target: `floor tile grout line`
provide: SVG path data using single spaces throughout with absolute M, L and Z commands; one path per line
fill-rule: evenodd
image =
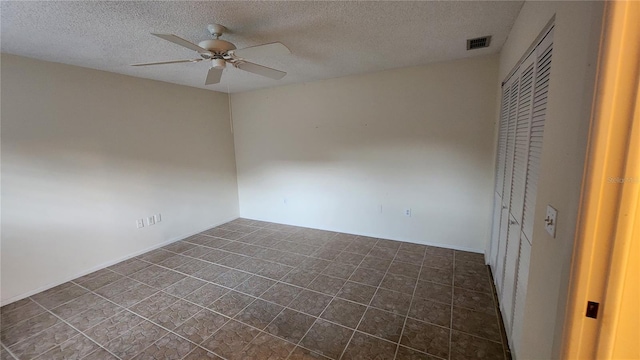
M 412 294 L 408 310 L 407 311 L 407 316 L 405 317 L 403 325 L 400 334 L 398 342 L 398 346 L 396 347 L 396 351 L 394 355 L 394 359 L 397 359 L 398 354 L 402 342 L 402 338 L 404 334 L 404 331 L 406 327 L 407 319 L 409 319 L 415 296 L 416 291 L 419 285 L 420 277 L 423 268 L 426 255 L 426 248 L 423 253 L 422 262 L 421 262 L 417 280 Z
M 362 315 L 355 329 L 359 327 L 376 295 L 379 291 L 381 285 L 395 259 L 396 259 L 397 255 L 400 250 L 401 244 L 396 250 L 393 258 L 387 267 L 385 272 L 377 286 L 375 291 L 369 302 L 365 311 Z M 346 352 L 356 332 L 354 331 L 345 346 L 338 359 L 342 358 Z M 359 268 L 362 263 L 366 257 L 366 254 L 365 256 L 358 266 Z M 368 255 L 372 250 L 369 250 Z M 375 245 L 371 248 L 375 247 Z M 396 347 L 398 346 L 396 343 Z
M 103 349 L 118 359 L 123 360 L 114 354 L 102 345 L 71 324 L 67 322 L 67 321 L 43 306 L 43 305 L 39 303 L 35 300 L 32 300 L 44 309 L 50 314 L 55 317 L 60 321 L 61 321 L 72 328 L 79 333 L 78 335 L 73 337 L 74 338 L 81 335 L 88 339 L 99 347 Z M 80 360 L 85 357 L 93 353 L 93 350 L 91 353 L 87 354 L 81 358 L 79 358 Z M 49 351 L 57 346 L 59 346 L 63 343 L 61 343 L 46 351 Z M 38 357 L 42 355 L 47 352 L 42 352 L 44 353 L 39 354 Z M 69 339 L 64 342 L 69 340 Z

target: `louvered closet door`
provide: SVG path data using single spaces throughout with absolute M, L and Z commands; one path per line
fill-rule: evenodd
M 520 247 L 514 298 L 513 322 L 510 334 L 514 342 L 513 347 L 518 349 L 523 327 L 525 301 L 527 290 L 534 218 L 534 211 L 537 193 L 537 186 L 546 115 L 549 79 L 551 66 L 553 43 L 553 29 L 551 29 L 544 39 L 537 47 L 535 51 L 535 66 L 531 123 L 529 135 L 529 143 L 527 159 L 527 168 L 523 211 L 522 230 L 520 234 Z
M 506 152 L 508 125 L 508 116 L 510 93 L 510 87 L 503 87 L 498 140 L 495 177 L 496 181 L 494 193 L 494 198 L 493 221 L 492 228 L 491 247 L 489 261 L 491 267 L 495 270 L 497 260 L 500 235 L 500 226 L 502 215 L 502 196 L 506 159 Z
M 514 143 L 514 151 L 511 187 L 509 223 L 507 229 L 507 236 L 506 251 L 503 278 L 498 280 L 503 282 L 500 303 L 504 313 L 505 326 L 508 330 L 512 324 L 514 289 L 515 291 L 515 279 L 518 259 L 525 187 L 531 113 L 532 102 L 534 67 L 534 56 L 530 56 L 521 64 L 520 89 L 517 110 Z
M 519 96 L 519 77 L 513 75 L 511 80 L 504 85 L 509 87 L 509 108 L 507 118 L 507 126 L 505 166 L 505 170 L 503 178 L 502 197 L 502 207 L 500 225 L 500 233 L 498 241 L 498 252 L 495 277 L 498 279 L 502 279 L 504 271 L 504 260 L 506 253 L 506 245 L 509 220 L 509 208 L 511 193 L 511 181 L 513 166 L 513 161 L 515 138 L 515 132 L 517 120 L 517 108 Z M 502 291 L 502 281 L 496 281 L 498 293 Z

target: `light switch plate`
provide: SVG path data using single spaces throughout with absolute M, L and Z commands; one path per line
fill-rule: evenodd
M 557 219 L 557 210 L 551 206 L 549 204 L 547 207 L 546 216 L 544 220 L 545 224 L 545 228 L 548 233 L 554 238 L 555 238 L 555 234 Z
M 136 221 L 136 227 L 139 228 L 143 228 L 144 226 L 144 219 L 139 219 L 137 220 Z
M 160 213 L 159 213 L 155 215 L 154 214 L 154 219 L 156 223 L 158 223 L 162 221 L 162 217 Z
M 151 216 L 147 218 L 148 225 L 150 226 L 155 224 L 155 220 L 154 216 Z

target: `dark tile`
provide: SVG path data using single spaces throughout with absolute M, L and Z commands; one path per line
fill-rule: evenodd
M 268 290 L 263 294 L 262 293 L 261 298 L 278 304 L 284 306 L 286 306 L 293 301 L 296 297 L 303 289 L 286 284 L 282 283 L 277 283 Z
M 150 318 L 150 320 L 159 325 L 167 329 L 172 330 L 183 324 L 188 319 L 203 309 L 201 307 L 183 300 L 179 300 Z
M 231 317 L 235 316 L 238 313 L 248 305 L 256 299 L 251 296 L 240 293 L 236 291 L 231 291 L 220 298 L 207 307 L 224 315 Z
M 38 360 L 43 359 L 51 360 L 64 359 L 80 359 L 98 349 L 100 347 L 88 338 L 82 335 L 78 335 L 55 347 L 37 358 Z
M 426 245 L 410 243 L 406 242 L 402 242 L 400 246 L 400 251 L 405 251 L 420 254 L 424 254 L 427 247 Z
M 377 245 L 373 248 L 372 248 L 368 255 L 383 259 L 389 260 L 393 260 L 397 252 L 397 249 L 386 247 L 381 247 Z
M 307 349 L 298 346 L 294 350 L 289 357 L 288 360 L 326 360 L 330 358 L 328 358 L 322 355 Z
M 262 330 L 285 308 L 282 306 L 259 299 L 257 299 L 238 314 L 235 317 L 235 319 L 244 323 Z
M 376 291 L 375 287 L 353 282 L 347 281 L 338 293 L 337 296 L 338 297 L 346 299 L 368 305 Z
M 193 274 L 193 276 L 207 281 L 213 281 L 220 275 L 230 270 L 230 269 L 217 265 L 211 264 Z
M 335 298 L 329 305 L 322 314 L 321 318 L 334 322 L 347 327 L 354 328 L 358 325 L 366 309 L 366 306 L 345 300 Z
M 238 358 L 249 360 L 258 359 L 286 359 L 291 352 L 295 347 L 295 345 L 275 337 L 266 333 L 262 333 L 252 340 L 252 341 L 242 352 Z
M 154 343 L 133 359 L 136 360 L 154 360 L 158 359 L 173 360 L 180 360 L 190 352 L 192 351 L 195 345 L 184 339 L 174 334 L 168 334 Z
M 249 344 L 259 333 L 259 331 L 241 323 L 233 320 L 231 320 L 200 345 L 226 358 L 232 358 L 241 352 L 243 348 Z
M 20 308 L 27 305 L 33 301 L 29 298 L 26 298 L 19 300 L 3 306 L 0 309 L 0 313 L 4 314 L 4 313 L 19 309 Z M 69 285 L 65 285 L 68 286 L 72 285 L 72 283 L 65 283 Z
M 281 281 L 295 285 L 299 286 L 304 287 L 308 286 L 320 273 L 309 270 L 299 269 L 294 269 L 284 277 Z
M 203 232 L 202 234 L 208 235 L 210 236 L 217 237 L 229 240 L 236 240 L 244 236 L 246 234 L 237 232 L 221 229 L 215 228 Z
M 186 356 L 183 360 L 205 360 L 203 359 L 212 360 L 224 360 L 224 359 L 213 353 L 206 350 L 202 348 L 198 347 Z
M 326 260 L 314 258 L 308 258 L 301 263 L 298 268 L 303 270 L 307 270 L 317 272 L 321 272 L 327 268 L 331 262 Z
M 197 245 L 192 248 L 180 254 L 182 255 L 194 258 L 199 258 L 205 254 L 216 250 L 203 246 Z
M 117 338 L 104 345 L 106 349 L 107 349 L 122 359 L 131 359 L 158 340 L 167 334 L 167 331 L 156 325 L 147 321 L 145 321 L 137 326 L 126 332 Z
M 172 269 L 174 269 L 192 260 L 193 259 L 179 254 L 175 254 L 177 255 L 172 256 L 161 262 L 157 265 L 164 267 Z
M 351 243 L 345 250 L 345 251 L 359 254 L 364 255 L 368 254 L 374 246 L 376 244 L 372 243 L 371 244 Z
M 109 284 L 121 279 L 123 275 L 113 272 L 109 271 L 103 273 L 100 275 L 80 282 L 76 281 L 79 285 L 84 287 L 90 290 L 95 290 L 101 287 Z
M 97 342 L 103 345 L 127 332 L 143 321 L 143 319 L 135 314 L 128 311 L 123 311 L 89 329 L 85 334 Z
M 133 279 L 145 283 L 154 278 L 162 274 L 170 272 L 170 270 L 161 267 L 156 265 L 152 265 L 141 270 L 129 276 Z
M 266 331 L 271 334 L 285 339 L 292 342 L 297 343 L 305 334 L 314 322 L 315 318 L 305 314 L 289 309 L 285 309 L 269 324 L 265 330 Z
M 93 307 L 98 305 L 106 300 L 92 293 L 88 293 L 69 302 L 57 307 L 52 310 L 53 313 L 59 316 L 63 319 L 67 319 L 75 316 Z M 22 319 L 26 319 L 45 311 L 39 305 L 32 303 L 34 308 L 32 312 L 22 311 Z M 4 315 L 2 319 L 3 326 L 7 326 L 9 324 L 15 323 L 12 318 L 5 319 Z M 25 308 L 33 307 L 30 305 L 22 309 L 29 310 Z
M 153 279 L 147 282 L 147 285 L 151 286 L 158 289 L 164 289 L 176 283 L 177 282 L 186 278 L 186 275 L 173 271 L 169 271 L 169 272 L 161 274 Z
M 360 264 L 359 267 L 367 268 L 382 271 L 385 273 L 392 261 L 391 259 L 385 259 L 369 255 L 367 255 Z
M 256 274 L 261 271 L 267 266 L 269 266 L 270 262 L 262 259 L 253 258 L 249 261 L 245 261 L 241 263 L 234 266 L 234 268 L 252 274 Z
M 230 319 L 222 315 L 213 312 L 207 309 L 204 309 L 186 321 L 175 330 L 176 333 L 184 337 L 197 344 L 199 344 L 209 337 L 225 324 Z
M 67 302 L 83 295 L 87 293 L 88 291 L 74 284 L 65 287 L 61 290 L 51 293 L 48 292 L 48 291 L 32 296 L 31 299 L 37 302 L 44 307 L 48 309 L 52 309 Z
M 450 258 L 453 259 L 454 250 L 440 247 L 428 246 L 427 246 L 425 250 L 426 255 L 432 255 Z
M 453 276 L 453 270 L 448 268 L 434 268 L 423 266 L 420 275 L 421 280 L 433 282 L 450 285 L 452 284 Z
M 147 318 L 151 317 L 156 314 L 178 301 L 178 298 L 175 297 L 164 292 L 159 292 L 155 294 L 135 305 L 129 308 L 130 310 L 139 315 Z
M 488 274 L 478 274 L 458 273 L 454 273 L 454 286 L 470 290 L 488 293 L 492 293 L 493 289 Z
M 113 355 L 106 350 L 100 348 L 83 358 L 83 360 L 118 360 L 118 358 Z
M 38 304 L 27 298 L 25 305 L 21 306 L 10 311 L 5 311 L 4 306 L 2 309 L 2 314 L 1 318 L 0 323 L 3 329 L 14 325 L 22 321 L 45 312 L 45 309 Z M 79 297 L 82 298 L 86 297 L 86 295 Z M 70 311 L 74 310 L 69 309 Z
M 115 303 L 123 307 L 129 307 L 139 302 L 157 292 L 157 290 L 149 286 L 139 283 L 129 290 L 110 297 L 109 299 Z
M 407 251 L 403 251 L 402 248 L 400 249 L 396 255 L 395 260 L 396 261 L 408 263 L 420 266 L 422 263 L 424 258 L 424 254 L 422 253 L 411 252 Z
M 451 305 L 436 302 L 422 298 L 414 297 L 412 303 L 409 313 L 409 316 L 423 321 L 449 328 L 451 327 Z
M 452 303 L 452 287 L 450 286 L 424 281 L 419 280 L 416 286 L 415 296 L 448 304 Z
M 44 330 L 58 323 L 59 321 L 56 317 L 47 312 L 46 312 L 18 323 L 12 327 L 2 328 L 0 338 L 3 344 L 7 346 L 10 346 L 14 344 L 27 339 L 43 330 Z
M 353 332 L 354 331 L 337 325 L 319 319 L 311 328 L 301 341 L 300 345 L 326 356 L 334 359 L 338 359 L 342 353 L 350 339 Z
M 357 266 L 346 264 L 332 264 L 323 271 L 323 274 L 344 279 L 348 279 L 355 270 Z
M 368 308 L 357 330 L 394 342 L 399 342 L 402 330 L 405 320 L 405 316 L 373 308 Z
M 253 275 L 236 270 L 230 270 L 215 278 L 213 282 L 219 285 L 226 287 L 232 288 L 240 284 L 247 279 Z
M 401 341 L 402 345 L 444 358 L 447 358 L 449 353 L 449 329 L 444 328 L 408 318 L 405 325 Z
M 308 290 L 304 290 L 287 306 L 290 308 L 296 310 L 315 316 L 319 316 L 322 312 L 332 300 L 331 296 L 326 295 L 316 292 Z
M 33 336 L 10 347 L 10 350 L 20 359 L 32 359 L 54 347 L 80 334 L 80 333 L 62 322 L 60 322 L 55 325 Z
M 455 360 L 480 359 L 504 359 L 503 347 L 500 343 L 476 337 L 453 330 L 452 335 L 452 342 L 450 359 Z
M 342 359 L 347 360 L 367 360 L 371 359 L 384 360 L 393 360 L 395 356 L 397 344 L 376 338 L 362 333 L 356 332 L 347 347 Z
M 399 360 L 442 360 L 439 358 L 431 355 L 400 345 L 397 354 L 396 359 Z
M 428 254 L 424 256 L 423 266 L 425 266 L 437 268 L 449 268 L 449 269 L 453 267 L 453 259 L 451 258 Z
M 408 263 L 398 262 L 400 261 L 393 261 L 388 270 L 389 273 L 400 275 L 413 278 L 418 278 L 420 271 L 420 266 Z
M 492 294 L 468 290 L 454 287 L 453 290 L 453 305 L 457 307 L 462 307 L 477 311 L 486 313 L 490 315 L 496 315 L 496 308 Z
M 210 262 L 216 262 L 222 259 L 227 256 L 231 255 L 232 253 L 218 249 L 209 249 L 211 250 L 205 253 L 201 253 L 200 255 L 196 256 L 196 258 Z
M 108 301 L 104 301 L 95 305 L 91 308 L 85 311 L 80 314 L 66 320 L 70 324 L 77 329 L 81 331 L 85 331 L 90 328 L 111 317 L 124 310 L 123 308 Z
M 170 251 L 177 253 L 182 253 L 195 247 L 195 245 L 188 242 L 183 241 L 179 241 L 162 247 L 162 249 Z
M 310 256 L 330 261 L 335 259 L 341 252 L 341 251 L 325 248 L 321 248 L 317 250 L 312 254 Z
M 400 292 L 407 294 L 413 295 L 414 290 L 417 280 L 414 278 L 388 273 L 387 274 L 380 285 L 380 287 Z
M 346 281 L 345 279 L 336 278 L 323 275 L 319 275 L 308 287 L 309 289 L 331 295 L 336 295 Z
M 168 287 L 164 291 L 172 295 L 179 297 L 184 297 L 203 286 L 207 283 L 195 278 L 187 277 Z
M 380 284 L 383 278 L 384 278 L 385 272 L 370 269 L 362 268 L 357 268 L 348 280 L 376 287 Z
M 252 276 L 246 280 L 242 283 L 235 287 L 235 290 L 254 296 L 259 296 L 269 289 L 272 286 L 276 283 L 274 280 L 269 279 L 258 276 Z
M 393 291 L 379 288 L 374 296 L 372 300 L 371 305 L 380 309 L 385 310 L 396 313 L 402 315 L 406 315 L 409 309 L 410 304 L 412 296 L 411 295 Z
M 184 264 L 180 266 L 175 269 L 177 271 L 188 275 L 192 275 L 205 268 L 209 266 L 210 266 L 210 264 L 204 261 L 203 261 L 195 259 L 191 261 Z
M 386 239 L 379 239 L 375 246 L 378 247 L 388 248 L 397 250 L 400 248 L 401 242 L 399 241 L 390 240 Z
M 360 254 L 348 252 L 343 252 L 337 256 L 334 260 L 334 262 L 338 263 L 342 263 L 351 265 L 358 266 L 364 258 L 366 254 Z
M 500 329 L 498 323 L 498 318 L 496 314 L 491 315 L 486 313 L 456 307 L 453 309 L 452 324 L 452 329 L 499 342 L 501 341 Z
M 196 304 L 207 307 L 224 295 L 229 291 L 229 290 L 217 285 L 210 284 L 206 284 L 185 297 L 185 299 Z
M 141 285 L 141 283 L 129 278 L 124 278 L 101 288 L 95 291 L 96 293 L 105 297 L 111 299 L 120 294 L 133 289 Z
M 456 259 L 454 266 L 454 273 L 463 273 L 471 275 L 478 275 L 486 277 L 489 273 L 488 266 L 483 263 L 462 261 Z
M 485 263 L 485 259 L 484 254 L 479 253 L 475 253 L 463 251 L 457 251 L 456 249 L 455 254 L 455 258 L 456 262 L 459 261 L 463 261 L 474 262 L 479 263 L 484 265 Z
M 279 280 L 289 273 L 293 268 L 293 267 L 277 263 L 264 264 L 266 265 L 256 272 L 259 275 L 270 278 L 275 280 Z

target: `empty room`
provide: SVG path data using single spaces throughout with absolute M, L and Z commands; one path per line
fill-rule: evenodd
M 0 7 L 1 234 L 0 238 L 1 360 L 52 359 L 185 359 L 640 359 L 638 298 L 640 199 L 638 74 L 640 2 L 438 1 L 401 2 L 335 1 L 198 2 L 113 1 L 1 1 Z

